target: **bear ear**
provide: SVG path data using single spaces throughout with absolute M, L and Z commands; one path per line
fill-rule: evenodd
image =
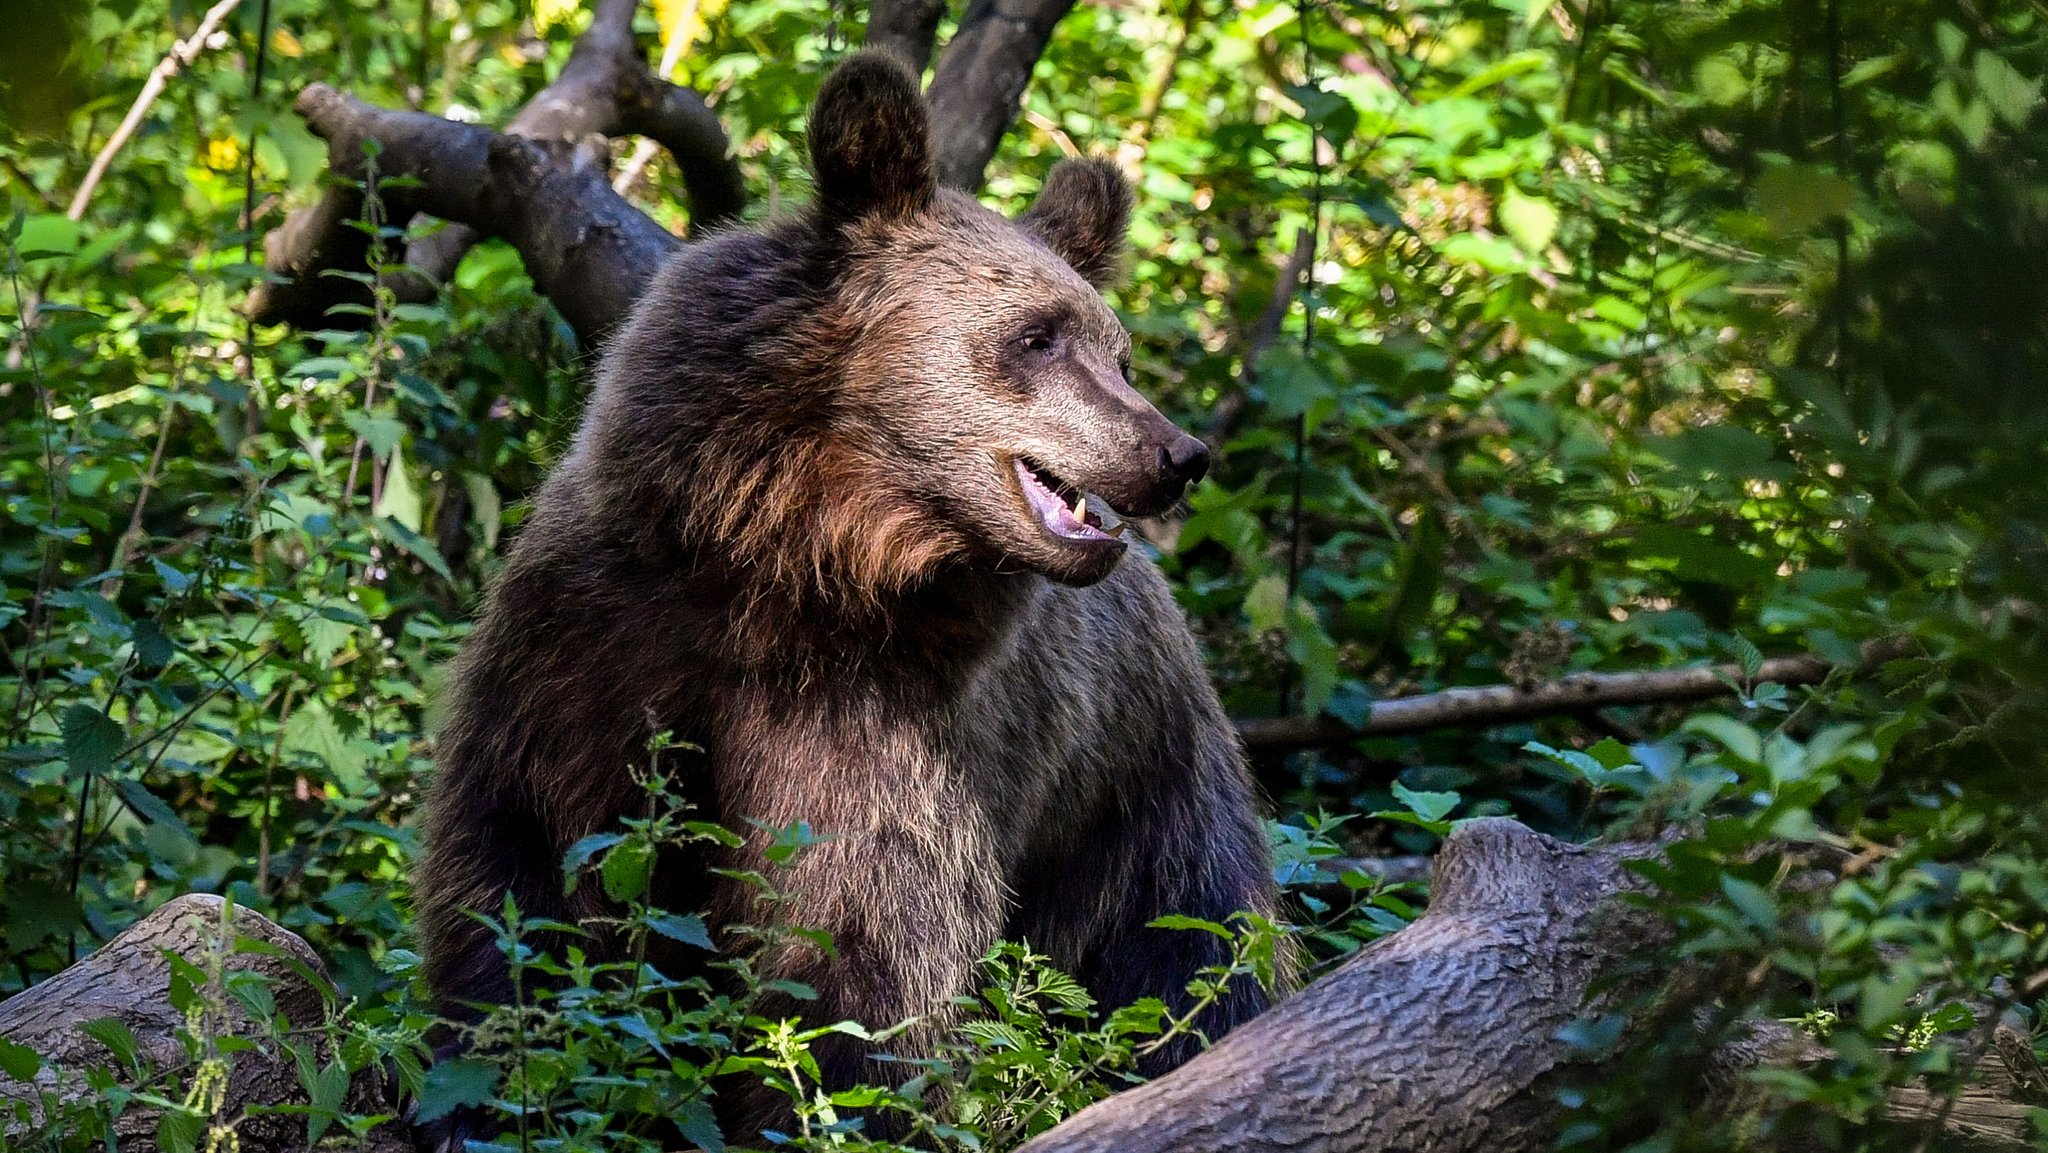
M 1098 289 L 1106 285 L 1117 275 L 1127 240 L 1127 231 L 1134 202 L 1133 189 L 1112 162 L 1099 159 L 1064 159 L 1053 168 L 1041 191 L 1020 221 Z
M 871 216 L 904 217 L 928 207 L 936 191 L 930 137 L 930 116 L 914 76 L 902 62 L 885 53 L 870 51 L 857 54 L 838 66 L 823 84 L 809 117 L 809 141 L 820 212 L 831 222 L 843 224 Z

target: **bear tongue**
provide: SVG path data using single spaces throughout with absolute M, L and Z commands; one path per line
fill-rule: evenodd
M 1023 493 L 1044 528 L 1055 536 L 1065 539 L 1080 540 L 1111 539 L 1109 534 L 1087 523 L 1054 492 L 1045 486 L 1020 458 L 1013 458 L 1013 467 L 1017 473 Z

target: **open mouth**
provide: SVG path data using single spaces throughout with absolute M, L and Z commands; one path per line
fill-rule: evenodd
M 1080 542 L 1114 542 L 1124 529 L 1122 522 L 1105 528 L 1097 510 L 1089 507 L 1089 498 L 1074 486 L 1042 466 L 1023 457 L 1012 457 L 1012 464 L 1025 500 L 1043 528 L 1051 535 L 1062 540 Z

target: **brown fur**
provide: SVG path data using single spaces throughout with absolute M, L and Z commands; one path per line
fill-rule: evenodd
M 1009 461 L 1017 454 L 1127 512 L 1156 513 L 1171 504 L 1205 457 L 1124 382 L 1130 340 L 1091 287 L 1118 259 L 1130 191 L 1104 166 L 1062 164 L 1029 214 L 1014 223 L 932 183 L 923 103 L 900 66 L 859 55 L 829 79 L 811 123 L 820 205 L 805 217 L 690 245 L 658 277 L 610 349 L 577 441 L 538 495 L 454 674 L 417 890 L 430 983 L 447 1006 L 505 1001 L 510 992 L 501 956 L 465 909 L 496 911 L 510 890 L 528 915 L 580 920 L 603 912 L 591 885 L 562 897 L 562 852 L 640 804 L 632 776 L 651 731 L 668 730 L 705 751 L 670 761 L 703 814 L 737 829 L 805 820 L 829 838 L 778 879 L 791 901 L 773 909 L 697 861 L 663 861 L 656 896 L 668 909 L 704 908 L 716 926 L 780 919 L 832 933 L 838 960 L 793 947 L 766 960 L 768 975 L 808 982 L 820 992 L 806 1016 L 881 1024 L 925 1017 L 895 1048 L 924 1051 L 991 942 L 1024 939 L 1115 1005 L 1149 994 L 1177 1001 L 1193 972 L 1223 955 L 1213 936 L 1145 927 L 1168 912 L 1210 917 L 1275 905 L 1266 852 L 1241 755 L 1174 600 L 1154 566 L 1114 542 L 1066 542 L 1038 526 Z M 1212 1036 L 1260 1010 L 1259 993 L 1240 988 L 1203 1021 Z M 824 1049 L 829 1081 L 862 1075 L 860 1048 Z M 685 950 L 652 959 L 676 972 L 703 961 Z

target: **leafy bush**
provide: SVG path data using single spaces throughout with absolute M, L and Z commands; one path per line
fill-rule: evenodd
M 1324 862 L 1429 849 L 1457 818 L 1503 812 L 1572 839 L 1683 832 L 1649 874 L 1692 983 L 1583 1034 L 1646 1055 L 1568 1094 L 1570 1147 L 1890 1146 L 1882 1094 L 1916 1076 L 1959 1082 L 2000 1022 L 2040 1043 L 2048 897 L 2039 749 L 2044 717 L 2044 360 L 2042 14 L 2029 5 L 1813 0 L 1400 0 L 1246 4 L 1081 6 L 1060 24 L 988 183 L 992 203 L 1022 203 L 1065 149 L 1120 149 L 1142 173 L 1131 275 L 1114 300 L 1136 338 L 1140 383 L 1219 449 L 1214 476 L 1152 541 L 1237 716 L 1307 713 L 1359 723 L 1388 695 L 1717 660 L 1735 668 L 1726 699 L 1255 752 L 1312 948 L 1327 963 L 1411 918 L 1423 894 Z M 432 305 L 377 304 L 321 333 L 255 329 L 235 310 L 256 280 L 259 235 L 316 193 L 326 154 L 287 105 L 316 76 L 374 102 L 502 121 L 563 62 L 582 19 L 567 2 L 245 4 L 150 109 L 75 223 L 63 211 L 112 122 L 198 11 L 189 3 L 125 2 L 30 6 L 0 48 L 6 327 L 0 372 L 0 707 L 0 996 L 30 986 L 178 892 L 219 891 L 305 935 L 335 971 L 341 1068 L 420 1052 L 404 909 L 437 683 L 530 492 L 571 432 L 590 364 L 501 243 L 479 246 Z M 1131 1011 L 1084 1017 L 1081 994 L 1016 949 L 1000 949 L 944 1069 L 916 1070 L 915 1091 L 817 1099 L 794 1031 L 746 1017 L 743 959 L 731 994 L 538 951 L 520 962 L 569 981 L 500 1025 L 540 1030 L 516 1087 L 549 1103 L 547 1140 L 598 1141 L 602 1118 L 655 1110 L 689 1124 L 713 1068 L 782 1080 L 820 1148 L 860 1109 L 895 1112 L 928 1144 L 1006 1143 L 1119 1083 L 1152 1022 Z M 801 194 L 801 115 L 823 69 L 860 37 L 860 6 L 706 0 L 678 75 L 715 96 L 760 213 Z M 1757 1015 L 1806 1023 L 1827 1056 L 1758 1078 L 1756 1108 L 1722 1125 L 1691 1115 L 1698 1053 Z M 715 832 L 679 820 L 585 848 L 603 886 L 631 896 L 636 845 Z M 440 1100 L 506 1094 L 489 1061 L 436 1073 Z M 1817 684 L 1769 683 L 1762 658 L 1803 651 L 1834 666 Z M 663 161 L 634 193 L 665 224 L 686 223 Z M 690 934 L 689 910 L 639 909 L 626 932 Z M 411 222 L 364 221 L 390 262 Z M 72 1148 L 98 1132 L 85 1120 L 52 1138 Z M 206 1102 L 161 1092 L 200 1125 Z M 514 944 L 533 927 L 494 909 Z

